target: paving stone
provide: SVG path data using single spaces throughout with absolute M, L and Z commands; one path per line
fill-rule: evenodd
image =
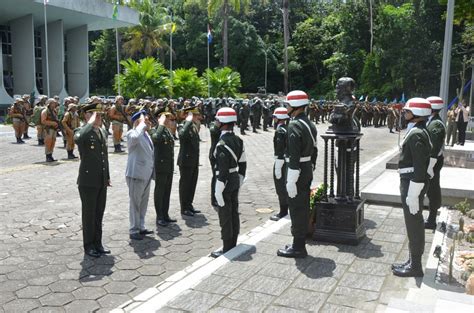
M 38 300 L 28 299 L 17 299 L 12 301 L 11 301 L 4 305 L 3 308 L 6 312 L 27 312 L 32 310 L 42 305 L 40 303 Z
M 0 284 L 0 292 L 16 291 L 25 287 L 27 284 L 25 281 L 21 280 L 9 280 Z
M 252 292 L 240 289 L 237 289 L 230 294 L 221 301 L 219 305 L 226 308 L 231 309 L 248 312 L 257 312 L 261 311 L 275 299 L 275 297 L 270 295 L 265 294 L 256 292 Z
M 131 292 L 136 288 L 135 284 L 131 282 L 126 282 L 114 281 L 109 283 L 103 287 L 107 292 L 107 293 L 118 294 L 126 294 Z
M 363 311 L 349 307 L 341 306 L 329 303 L 327 303 L 318 311 L 321 313 L 362 313 L 367 311 Z
M 74 297 L 69 293 L 49 293 L 39 299 L 42 305 L 45 306 L 63 306 L 70 302 L 74 300 Z
M 377 300 L 379 296 L 379 293 L 371 291 L 361 290 L 352 288 L 344 287 L 337 287 L 328 299 L 328 302 L 333 304 L 340 305 L 357 309 L 365 310 L 370 311 L 374 311 L 377 304 Z
M 346 273 L 341 279 L 338 286 L 342 286 L 372 291 L 376 291 L 376 292 L 380 291 L 383 284 L 385 278 L 384 276 L 366 275 L 351 273 Z
M 374 240 L 378 240 L 383 241 L 398 243 L 403 243 L 406 239 L 406 235 L 404 234 L 396 234 L 387 232 L 377 231 L 373 237 Z
M 14 299 L 15 299 L 16 295 L 12 292 L 0 292 L 0 305 L 2 305 Z
M 130 298 L 128 295 L 120 294 L 108 294 L 98 300 L 97 301 L 102 308 L 108 308 L 110 309 L 115 308 L 124 303 L 130 300 Z
M 249 279 L 244 282 L 239 288 L 249 291 L 253 291 L 277 296 L 281 294 L 291 283 L 291 281 L 287 280 L 259 275 L 254 275 Z
M 65 306 L 64 308 L 66 312 L 73 313 L 92 312 L 100 308 L 99 303 L 98 305 L 97 301 L 91 300 L 74 300 Z
M 308 311 L 317 312 L 329 295 L 312 291 L 294 288 L 290 288 L 278 296 L 274 302 L 274 304 L 280 305 L 297 309 L 307 310 Z
M 156 311 L 158 313 L 172 313 L 187 312 L 185 311 L 176 309 L 168 307 L 169 306 L 166 306 Z
M 391 273 L 391 267 L 388 265 L 384 263 L 380 263 L 370 262 L 360 260 L 356 260 L 350 267 L 349 270 L 350 272 L 367 275 L 385 276 Z
M 53 283 L 48 286 L 51 291 L 56 292 L 71 292 L 81 287 L 81 284 L 76 280 L 60 280 Z
M 222 299 L 221 295 L 214 294 L 201 292 L 199 291 L 191 290 L 183 293 L 175 299 L 168 303 L 169 307 L 183 310 L 187 311 L 200 312 L 206 312 L 218 302 Z
M 243 281 L 237 279 L 216 275 L 212 275 L 207 278 L 202 282 L 192 289 L 199 291 L 224 295 L 228 294 L 237 288 Z
M 72 293 L 75 299 L 84 300 L 94 300 L 98 299 L 107 294 L 107 292 L 101 287 L 81 287 L 81 288 L 74 290 Z
M 110 279 L 114 281 L 132 281 L 138 277 L 142 274 L 144 273 L 140 273 L 134 270 L 116 270 L 113 275 L 110 276 Z M 139 269 L 141 269 L 146 266 L 143 266 Z
M 35 313 L 55 313 L 66 312 L 64 308 L 60 307 L 47 306 L 43 306 L 35 309 L 30 312 Z
M 272 305 L 268 307 L 264 312 L 273 313 L 291 313 L 308 312 L 305 310 L 301 310 L 287 307 L 281 306 Z
M 240 311 L 231 309 L 223 307 L 215 307 L 208 311 L 210 313 L 229 313 L 242 312 Z
M 29 299 L 37 299 L 41 297 L 46 294 L 50 293 L 51 292 L 47 287 L 41 286 L 28 286 L 24 288 L 17 291 L 16 290 L 16 294 L 18 298 Z

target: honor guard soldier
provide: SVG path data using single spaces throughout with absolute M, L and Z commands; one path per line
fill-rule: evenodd
M 193 202 L 198 178 L 199 168 L 199 155 L 200 151 L 199 146 L 200 142 L 199 131 L 201 116 L 199 109 L 196 106 L 183 109 L 188 114 L 186 118 L 183 126 L 179 131 L 180 148 L 177 163 L 180 169 L 179 196 L 182 215 L 191 216 L 201 212 L 193 207 Z
M 286 187 L 289 199 L 288 200 L 290 215 L 292 223 L 291 230 L 293 238 L 293 244 L 286 245 L 284 248 L 278 250 L 277 255 L 282 257 L 303 258 L 307 256 L 307 252 L 305 246 L 305 238 L 308 231 L 308 224 L 310 209 L 310 187 L 313 177 L 313 170 L 316 162 L 317 154 L 316 140 L 317 136 L 317 131 L 315 126 L 308 119 L 305 113 L 305 109 L 309 102 L 308 96 L 305 92 L 297 90 L 290 92 L 287 96 L 287 102 L 289 103 L 288 114 L 291 118 L 288 128 L 287 155 L 287 172 Z
M 176 222 L 176 219 L 170 218 L 169 214 L 170 198 L 172 186 L 174 167 L 174 150 L 175 142 L 171 130 L 174 123 L 174 115 L 170 112 L 166 111 L 166 109 L 162 107 L 161 111 L 157 112 L 160 116 L 158 120 L 158 126 L 152 132 L 151 136 L 154 146 L 155 177 L 154 201 L 157 218 L 156 225 L 166 227 L 170 223 Z
M 409 245 L 409 260 L 404 263 L 392 265 L 392 271 L 394 275 L 402 277 L 423 277 L 423 272 L 421 261 L 424 250 L 425 240 L 424 222 L 422 213 L 423 201 L 427 187 L 428 179 L 427 170 L 429 163 L 431 149 L 432 149 L 428 132 L 425 125 L 426 121 L 431 114 L 431 106 L 428 100 L 421 98 L 411 98 L 406 104 L 404 108 L 405 119 L 409 123 L 408 127 L 408 131 L 404 138 L 402 145 L 399 159 L 400 189 L 401 198 Z
M 107 146 L 107 135 L 104 129 L 102 129 L 102 107 L 100 103 L 92 103 L 83 107 L 86 123 L 83 127 L 75 129 L 74 140 L 78 147 L 81 160 L 77 182 L 82 205 L 82 217 L 83 243 L 85 254 L 94 257 L 99 257 L 103 254 L 109 254 L 111 250 L 107 250 L 102 244 L 102 224 L 106 203 L 107 187 L 111 185 L 110 179 Z
M 215 186 L 217 177 L 216 172 L 216 159 L 214 155 L 214 152 L 217 144 L 220 138 L 221 132 L 219 126 L 214 122 L 215 123 L 211 123 L 209 128 L 211 140 L 211 145 L 209 153 L 209 159 L 211 167 L 212 172 L 211 189 L 211 205 L 215 207 L 219 206 L 218 205 L 215 196 Z
M 57 161 L 52 156 L 54 149 L 56 141 L 57 133 L 59 127 L 59 123 L 56 110 L 59 103 L 53 98 L 47 99 L 47 104 L 41 113 L 41 123 L 44 127 L 45 152 L 46 156 L 46 162 L 52 162 Z
M 66 139 L 66 147 L 68 155 L 68 159 L 74 159 L 78 158 L 74 154 L 74 130 L 80 126 L 80 121 L 79 116 L 77 112 L 77 106 L 73 103 L 69 103 L 68 106 L 67 111 L 64 116 L 61 123 L 65 132 L 64 136 Z
M 444 102 L 441 97 L 434 96 L 427 98 L 431 105 L 432 113 L 427 124 L 427 129 L 431 140 L 432 146 L 428 171 L 430 178 L 427 194 L 429 201 L 429 216 L 425 224 L 425 228 L 430 229 L 436 229 L 436 220 L 437 212 L 441 205 L 440 171 L 444 163 L 443 148 L 444 150 L 444 142 L 446 134 L 446 128 L 439 114 L 440 110 L 444 109 Z
M 216 146 L 215 153 L 217 169 L 217 179 L 215 189 L 215 195 L 218 206 L 218 213 L 221 230 L 221 238 L 223 241 L 223 249 L 212 253 L 211 256 L 216 258 L 236 246 L 240 227 L 240 223 L 238 209 L 238 200 L 239 190 L 244 181 L 246 170 L 246 160 L 245 151 L 242 139 L 235 135 L 233 132 L 234 125 L 237 120 L 237 114 L 232 108 L 221 108 L 216 115 L 217 124 L 221 132 L 220 139 Z
M 276 128 L 273 141 L 274 149 L 274 171 L 273 175 L 275 188 L 279 201 L 280 209 L 279 213 L 270 217 L 271 220 L 277 221 L 288 214 L 288 196 L 286 188 L 286 176 L 287 168 L 285 164 L 285 154 L 287 151 L 287 127 L 286 123 L 289 118 L 287 108 L 281 107 L 274 110 L 273 116 L 275 120 Z

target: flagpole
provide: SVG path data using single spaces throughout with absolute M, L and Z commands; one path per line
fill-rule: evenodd
M 45 65 L 45 76 L 42 81 L 46 81 L 46 94 L 49 98 L 50 91 L 49 84 L 49 71 L 48 46 L 48 38 L 47 19 L 47 14 L 46 10 L 47 4 L 47 0 L 44 0 L 44 13 L 45 33 L 45 46 L 44 44 L 45 49 L 44 54 L 46 67 Z
M 173 77 L 172 62 L 172 49 L 173 41 L 172 43 L 173 35 L 172 37 L 173 29 L 173 13 L 171 9 L 169 9 L 171 22 L 170 25 L 170 86 L 173 87 L 173 83 L 172 81 Z
M 121 90 L 119 74 L 120 74 L 120 62 L 119 45 L 119 41 L 118 30 L 119 29 L 115 28 L 116 36 L 116 51 L 117 69 L 117 79 L 118 95 L 121 95 Z
M 208 99 L 210 96 L 210 85 L 209 78 L 210 60 L 210 47 L 209 38 L 207 41 L 207 76 L 208 94 Z

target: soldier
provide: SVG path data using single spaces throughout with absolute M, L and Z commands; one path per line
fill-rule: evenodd
M 288 114 L 292 119 L 288 127 L 287 158 L 287 174 L 286 187 L 289 197 L 288 202 L 292 224 L 291 231 L 293 238 L 293 244 L 286 245 L 284 248 L 278 250 L 277 255 L 282 257 L 303 258 L 307 256 L 307 252 L 305 246 L 305 238 L 308 231 L 308 224 L 310 207 L 310 187 L 313 176 L 313 171 L 317 155 L 316 141 L 317 135 L 316 127 L 309 121 L 305 114 L 305 108 L 308 104 L 308 97 L 306 93 L 302 91 L 297 90 L 290 92 L 287 96 L 287 102 L 289 103 Z
M 253 103 L 250 109 L 251 110 L 252 122 L 252 131 L 255 133 L 257 133 L 257 129 L 261 128 L 259 127 L 260 123 L 262 108 L 261 100 L 259 98 L 255 97 L 253 100 Z
M 279 213 L 270 217 L 271 220 L 277 221 L 288 214 L 288 196 L 286 188 L 286 176 L 287 169 L 285 163 L 285 154 L 287 151 L 287 127 L 286 123 L 289 118 L 288 113 L 286 108 L 281 107 L 274 110 L 273 116 L 275 120 L 276 128 L 273 141 L 274 149 L 274 171 L 273 175 L 275 188 L 279 201 L 280 208 Z
M 174 167 L 174 139 L 171 131 L 174 117 L 172 113 L 163 108 L 157 113 L 161 116 L 158 120 L 158 126 L 152 132 L 151 136 L 154 146 L 155 177 L 154 201 L 157 218 L 156 225 L 166 227 L 170 223 L 175 223 L 176 219 L 170 218 L 169 214 L 170 198 L 172 186 Z
M 11 108 L 10 107 L 9 115 L 12 119 L 13 126 L 15 134 L 17 144 L 21 144 L 26 143 L 22 140 L 22 136 L 24 127 L 24 115 L 23 106 L 24 100 L 21 98 L 17 98 Z
M 439 114 L 439 113 L 444 107 L 444 101 L 439 97 L 433 96 L 426 99 L 431 103 L 432 114 L 428 121 L 427 128 L 431 140 L 432 146 L 429 165 L 427 173 L 430 177 L 429 188 L 428 186 L 427 196 L 429 200 L 429 216 L 425 224 L 425 229 L 436 229 L 436 220 L 437 212 L 441 205 L 440 171 L 443 166 L 444 160 L 443 152 L 445 135 L 446 135 L 446 128 Z
M 237 114 L 232 108 L 222 108 L 216 114 L 217 126 L 221 132 L 220 139 L 216 146 L 214 154 L 216 159 L 217 171 L 217 179 L 215 189 L 215 195 L 218 206 L 218 213 L 221 230 L 221 238 L 223 241 L 223 249 L 215 252 L 211 253 L 212 257 L 216 258 L 225 253 L 236 246 L 237 241 L 240 228 L 240 223 L 238 209 L 238 200 L 239 190 L 244 181 L 246 172 L 246 159 L 243 141 L 233 133 L 234 124 L 237 120 Z
M 240 121 L 240 131 L 241 135 L 245 135 L 245 130 L 249 129 L 248 128 L 248 123 L 249 119 L 250 111 L 247 98 L 245 99 L 239 111 Z
M 40 146 L 44 145 L 44 128 L 42 124 L 41 123 L 41 113 L 44 108 L 46 104 L 47 97 L 43 95 L 42 94 L 39 98 L 39 102 L 34 106 L 32 120 L 36 126 L 37 138 L 39 147 Z
M 85 254 L 94 257 L 99 257 L 103 254 L 110 254 L 110 250 L 106 249 L 102 243 L 102 224 L 104 212 L 106 204 L 107 187 L 111 186 L 107 148 L 107 134 L 102 128 L 101 112 L 102 108 L 100 103 L 91 103 L 84 107 L 86 123 L 83 127 L 75 129 L 74 141 L 78 146 L 81 160 L 77 182 L 82 205 L 82 217 L 83 243 Z
M 28 139 L 32 138 L 28 135 L 29 124 L 31 119 L 32 113 L 33 115 L 32 102 L 30 102 L 35 100 L 31 99 L 30 95 L 26 94 L 24 94 L 22 98 L 24 99 L 23 105 L 24 117 L 25 119 L 24 124 L 23 135 L 23 139 Z
M 73 103 L 73 99 L 69 97 L 65 97 L 64 100 L 65 111 L 61 116 L 61 118 L 58 113 L 58 118 L 61 123 L 61 125 L 63 125 L 62 121 L 63 121 L 66 114 L 68 110 L 69 106 L 69 104 Z M 67 132 L 63 127 L 62 131 L 63 129 L 65 133 L 61 135 L 63 135 L 63 147 L 66 148 L 67 148 L 67 140 L 68 134 L 67 136 Z M 69 157 L 69 152 L 68 155 Z M 73 137 L 73 133 L 72 136 Z M 73 142 L 73 138 L 72 139 Z
M 446 141 L 446 145 L 454 146 L 454 143 L 457 142 L 457 138 L 456 134 L 457 130 L 457 126 L 456 121 L 455 122 L 456 116 L 454 106 L 448 111 L 447 116 L 447 128 Z
M 380 125 L 379 126 L 380 120 L 381 115 L 379 105 L 378 103 L 373 106 L 373 122 L 374 128 L 378 128 Z
M 403 210 L 409 244 L 409 260 L 404 263 L 392 265 L 392 271 L 394 275 L 402 277 L 423 277 L 423 271 L 421 261 L 424 250 L 425 240 L 424 222 L 422 213 L 423 201 L 427 187 L 428 179 L 427 170 L 429 162 L 431 147 L 429 135 L 425 125 L 425 120 L 431 115 L 431 107 L 430 102 L 422 98 L 412 98 L 406 104 L 404 108 L 405 119 L 410 123 L 409 130 L 405 136 L 402 145 L 398 164 L 400 176 L 400 191 Z
M 119 153 L 123 152 L 121 144 L 121 141 L 123 133 L 123 124 L 125 121 L 128 125 L 128 118 L 124 111 L 123 105 L 124 103 L 124 98 L 120 95 L 115 98 L 115 103 L 109 111 L 108 115 L 112 122 L 113 141 L 114 145 L 114 152 Z
M 201 114 L 197 107 L 189 107 L 184 110 L 188 114 L 186 118 L 183 126 L 179 131 L 180 148 L 178 156 L 178 165 L 180 170 L 179 193 L 181 212 L 182 215 L 191 216 L 201 212 L 193 207 L 193 203 L 197 182 L 199 170 L 199 146 L 200 142 L 199 131 L 199 127 L 201 119 Z
M 73 103 L 69 103 L 67 110 L 62 121 L 63 128 L 65 132 L 64 136 L 67 142 L 66 148 L 68 155 L 68 159 L 76 159 L 77 157 L 73 154 L 75 144 L 74 143 L 74 130 L 80 126 L 80 121 L 79 116 L 77 112 L 77 106 Z
M 387 119 L 389 131 L 390 133 L 394 133 L 393 131 L 394 125 L 395 127 L 396 119 L 397 117 L 392 105 L 389 105 L 388 109 L 387 110 Z
M 47 100 L 46 106 L 41 113 L 41 123 L 44 128 L 45 146 L 46 162 L 52 162 L 57 161 L 52 156 L 54 149 L 57 135 L 57 131 L 59 127 L 59 121 L 57 117 L 56 108 L 57 110 L 58 103 L 55 99 L 51 98 Z
M 211 141 L 211 145 L 209 153 L 209 158 L 212 172 L 211 189 L 211 205 L 215 207 L 219 206 L 218 205 L 215 196 L 215 186 L 217 177 L 216 168 L 216 159 L 214 155 L 214 153 L 216 146 L 219 141 L 219 140 L 221 133 L 219 126 L 215 121 L 213 124 L 212 122 L 209 129 L 210 133 Z

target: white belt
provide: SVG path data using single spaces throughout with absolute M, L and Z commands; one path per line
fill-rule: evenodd
M 438 154 L 438 157 L 443 155 L 443 151 L 441 148 Z
M 230 173 L 234 173 L 238 171 L 238 167 L 234 167 L 236 168 L 231 168 L 227 171 Z M 219 171 L 216 171 L 216 175 L 219 175 Z
M 406 167 L 408 168 L 404 168 L 398 169 L 398 173 L 400 174 L 413 173 L 414 171 L 414 167 Z
M 301 157 L 299 161 L 301 163 L 311 161 L 311 156 L 306 156 L 308 157 Z M 288 164 L 289 161 L 289 158 L 285 158 L 285 160 Z

